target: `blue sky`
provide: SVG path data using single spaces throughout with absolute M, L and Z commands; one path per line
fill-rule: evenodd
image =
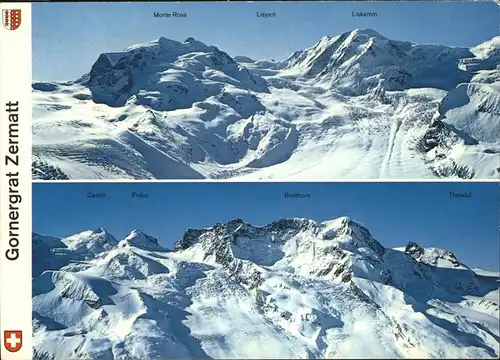
M 264 225 L 279 218 L 302 217 L 322 221 L 342 216 L 349 216 L 365 225 L 385 247 L 405 246 L 411 240 L 428 247 L 444 248 L 454 252 L 460 260 L 470 266 L 499 271 L 499 231 L 498 227 L 499 201 L 498 185 L 494 183 L 444 183 L 438 182 L 416 183 L 199 183 L 157 183 L 135 182 L 131 183 L 33 183 L 33 231 L 46 235 L 65 237 L 80 231 L 103 226 L 116 237 L 121 239 L 132 230 L 137 228 L 159 239 L 163 245 L 170 248 L 187 228 L 209 227 L 217 223 L 239 218 L 256 225 Z M 285 199 L 283 195 L 285 191 L 311 193 L 311 199 Z M 471 193 L 473 197 L 466 199 L 454 199 L 449 196 L 450 191 Z M 87 192 L 103 192 L 107 194 L 104 199 L 87 199 Z M 131 196 L 133 191 L 148 193 L 148 199 L 136 199 Z
M 233 56 L 244 55 L 259 59 L 282 59 L 295 51 L 312 45 L 325 35 L 335 35 L 357 28 L 373 28 L 389 38 L 420 43 L 436 43 L 446 45 L 472 47 L 498 34 L 499 6 L 492 2 L 408 2 L 323 2 L 191 3 L 38 3 L 32 4 L 33 24 L 33 76 L 35 80 L 72 80 L 88 72 L 100 53 L 121 50 L 129 45 L 149 41 L 163 36 L 181 41 L 191 36 L 210 45 L 216 45 Z M 187 12 L 187 19 L 154 19 L 153 12 Z M 379 13 L 377 18 L 351 17 L 352 10 Z M 257 11 L 276 12 L 276 18 L 261 19 L 256 16 Z

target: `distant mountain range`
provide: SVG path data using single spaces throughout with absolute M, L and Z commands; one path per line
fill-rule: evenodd
M 296 52 L 283 61 L 256 61 L 244 56 L 231 57 L 224 51 L 191 38 L 182 43 L 162 37 L 150 43 L 135 45 L 121 52 L 101 54 L 88 73 L 75 81 L 61 82 L 34 82 L 33 175 L 34 179 L 82 179 L 103 178 L 170 179 L 233 178 L 251 180 L 337 179 L 368 178 L 372 179 L 407 178 L 425 179 L 436 178 L 497 178 L 499 174 L 500 138 L 500 36 L 470 49 L 435 45 L 417 45 L 407 42 L 390 40 L 372 29 L 350 31 L 337 36 L 323 38 L 310 48 Z
M 499 320 L 500 274 L 468 268 L 451 252 L 435 248 L 424 248 L 413 242 L 402 248 L 392 249 L 383 247 L 364 226 L 348 217 L 322 222 L 305 219 L 281 219 L 259 228 L 239 219 L 202 229 L 188 229 L 175 243 L 174 249 L 163 248 L 157 239 L 135 229 L 122 240 L 118 240 L 102 228 L 82 232 L 63 239 L 33 234 L 33 330 L 35 359 L 101 359 L 300 358 L 498 358 L 500 337 Z

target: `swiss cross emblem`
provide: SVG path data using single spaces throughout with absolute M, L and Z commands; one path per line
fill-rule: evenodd
M 4 345 L 6 349 L 10 352 L 16 352 L 20 350 L 22 346 L 22 331 L 4 331 Z
M 3 24 L 6 29 L 10 30 L 14 30 L 18 29 L 21 24 L 21 10 L 19 9 L 5 9 L 7 10 L 3 10 L 2 17 Z

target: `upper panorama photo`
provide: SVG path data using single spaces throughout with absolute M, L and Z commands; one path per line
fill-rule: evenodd
M 500 168 L 500 48 L 498 5 L 492 2 L 325 2 L 183 3 L 33 3 L 33 178 L 38 180 L 129 179 L 230 179 L 246 181 L 368 179 L 498 179 Z

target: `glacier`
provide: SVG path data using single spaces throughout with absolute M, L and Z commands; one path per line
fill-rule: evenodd
M 61 359 L 95 359 L 238 358 L 243 359 L 276 358 L 498 358 L 500 351 L 500 274 L 468 267 L 449 251 L 437 248 L 424 248 L 412 241 L 402 248 L 386 248 L 361 224 L 347 216 L 323 222 L 300 218 L 281 219 L 262 226 L 255 226 L 239 219 L 200 229 L 187 229 L 170 250 L 164 247 L 158 239 L 135 229 L 120 241 L 100 227 L 63 238 L 57 238 L 33 233 L 33 357 L 38 360 Z
M 193 38 L 180 42 L 162 37 L 148 43 L 134 45 L 122 51 L 100 54 L 88 73 L 72 82 L 33 82 L 33 178 L 43 180 L 62 179 L 205 179 L 268 180 L 401 179 L 498 179 L 500 166 L 500 37 L 496 37 L 470 49 L 437 45 L 423 45 L 389 39 L 372 29 L 356 29 L 336 36 L 325 36 L 309 48 L 297 51 L 282 61 L 255 60 L 243 55 L 232 57 L 223 51 Z

